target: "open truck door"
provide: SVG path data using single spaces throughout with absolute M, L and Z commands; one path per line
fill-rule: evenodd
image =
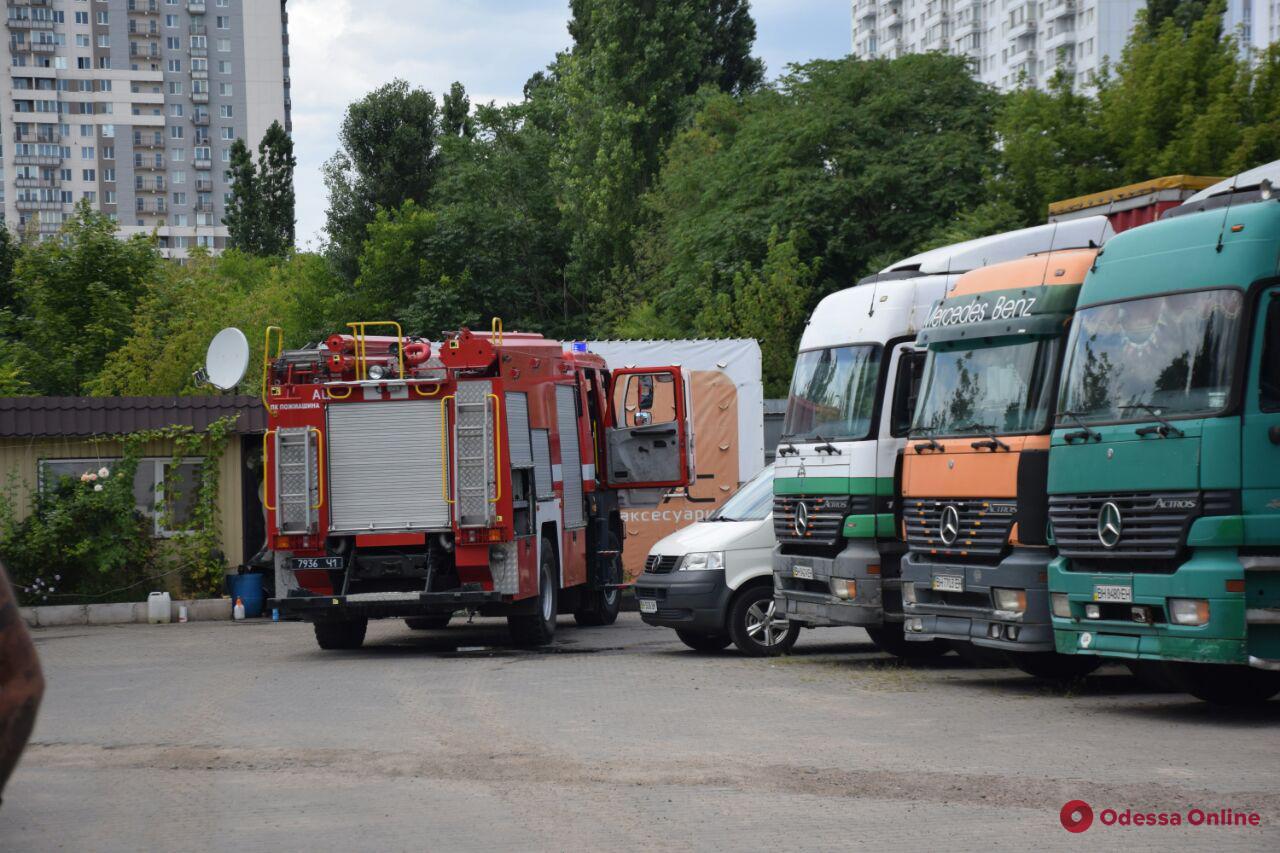
M 603 483 L 611 489 L 666 489 L 687 487 L 694 479 L 694 459 L 688 383 L 680 368 L 672 366 L 618 369 L 611 372 L 609 389 L 610 411 L 605 440 L 606 455 Z

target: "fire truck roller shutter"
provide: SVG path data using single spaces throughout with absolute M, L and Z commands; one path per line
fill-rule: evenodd
M 535 472 L 535 488 L 537 497 L 541 500 L 548 500 L 554 498 L 552 469 L 550 460 L 549 439 L 548 430 L 544 429 L 531 429 L 532 450 Z
M 337 533 L 449 530 L 450 524 L 449 508 L 440 488 L 445 463 L 441 445 L 441 406 L 438 399 L 334 404 L 328 410 L 330 530 Z
M 528 424 L 527 394 L 521 392 L 506 392 L 506 422 L 505 436 L 508 443 L 511 468 L 522 469 L 533 467 L 534 459 Z
M 556 385 L 557 423 L 560 441 L 563 484 L 565 525 L 569 528 L 580 527 L 585 523 L 583 511 L 583 479 L 577 425 L 576 388 L 568 385 Z

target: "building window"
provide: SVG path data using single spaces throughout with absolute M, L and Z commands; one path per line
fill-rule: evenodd
M 217 41 L 217 52 L 231 52 L 231 40 L 228 38 L 219 38 Z
M 116 179 L 116 172 L 114 168 L 107 167 L 102 169 L 102 178 L 104 182 L 113 183 Z
M 234 109 L 232 104 L 223 104 L 219 106 L 220 117 L 225 118 L 231 118 L 234 114 Z
M 82 124 L 79 127 L 79 133 L 81 137 L 92 137 L 94 134 L 94 125 Z
M 221 128 L 221 138 L 226 141 L 230 141 L 236 139 L 233 127 L 224 127 Z
M 183 92 L 183 85 L 182 81 L 169 81 L 167 84 L 167 90 L 169 95 L 181 95 Z
M 232 74 L 231 62 L 228 60 L 218 60 L 218 73 L 225 74 Z
M 166 14 L 164 18 L 164 23 L 166 28 L 176 28 L 178 25 L 178 16 L 174 14 Z
M 96 181 L 96 173 L 94 169 L 84 169 L 82 172 L 82 180 L 86 182 L 92 182 Z
M 170 106 L 170 115 L 174 117 L 182 117 L 185 113 L 184 104 L 180 103 L 172 103 Z
M 78 11 L 74 13 L 74 20 L 76 24 L 89 24 L 89 13 Z
M 182 70 L 182 60 L 178 59 L 169 59 L 167 62 L 167 71 L 175 73 L 180 73 Z
M 170 173 L 170 179 L 172 184 L 179 185 L 185 184 L 185 178 L 186 174 L 185 171 L 177 170 Z
M 109 22 L 109 16 L 107 11 L 98 11 L 96 17 L 97 23 L 101 25 L 107 25 Z
M 96 191 L 84 191 L 82 195 L 83 199 L 91 203 L 96 203 Z
M 95 160 L 95 148 L 92 146 L 81 146 L 81 158 L 84 160 Z
M 77 69 L 92 69 L 92 57 L 77 57 Z
M 224 82 L 219 84 L 219 95 L 226 97 L 234 96 L 234 86 L 230 83 Z
M 102 156 L 104 160 L 114 160 L 114 146 L 102 146 Z
M 169 135 L 171 139 L 179 140 L 184 138 L 184 128 L 179 125 L 174 125 L 169 128 L 170 133 Z
M 185 148 L 175 148 L 170 151 L 170 157 L 173 162 L 181 162 L 185 161 Z
M 113 124 L 105 124 L 101 126 L 101 136 L 105 138 L 113 138 L 115 134 L 115 128 Z
M 181 44 L 180 37 L 176 36 L 168 36 L 166 39 L 166 47 L 170 50 L 177 50 L 181 49 Z
M 117 193 L 113 190 L 104 191 L 104 204 L 117 204 Z
M 216 28 L 221 29 L 229 29 L 230 25 L 230 20 L 229 16 L 216 16 Z
M 175 465 L 171 458 L 145 458 L 139 461 L 133 480 L 134 505 L 140 513 L 151 518 L 153 533 L 158 538 L 189 532 L 193 518 L 196 496 L 203 459 L 197 458 L 184 459 Z M 99 477 L 104 469 L 109 477 L 121 460 L 109 459 L 40 459 L 38 465 L 38 488 L 42 492 L 56 488 L 65 480 L 77 481 L 86 476 Z

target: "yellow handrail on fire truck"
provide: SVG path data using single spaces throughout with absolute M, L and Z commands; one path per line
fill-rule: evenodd
M 491 343 L 502 347 L 503 335 L 503 323 L 501 318 L 494 316 L 491 321 Z
M 501 497 L 501 472 L 498 467 L 501 456 L 501 436 L 500 401 L 497 393 L 488 393 L 487 397 L 492 399 L 494 404 L 494 431 L 495 497 L 489 500 L 490 503 L 497 503 Z
M 449 504 L 457 503 L 449 495 L 449 473 L 452 466 L 449 463 L 448 424 L 448 411 L 447 400 L 455 399 L 455 395 L 448 395 L 440 399 L 441 417 L 442 479 L 442 497 Z
M 317 493 L 317 503 L 309 508 L 314 510 L 318 510 L 322 507 L 324 500 L 324 444 L 323 435 L 320 429 L 315 427 L 311 427 L 310 431 L 316 434 Z
M 268 463 L 268 444 L 269 438 L 275 434 L 277 430 L 269 429 L 263 433 L 263 445 L 262 449 L 263 455 L 263 504 L 268 511 L 275 512 L 276 506 L 271 505 L 269 498 L 270 493 L 269 478 L 270 467 Z
M 281 356 L 283 345 L 283 330 L 280 326 L 268 325 L 265 330 L 261 390 L 261 398 L 265 408 L 270 412 L 268 397 L 269 387 L 268 383 L 269 367 L 270 361 Z M 277 334 L 277 342 L 276 353 L 273 358 L 270 353 L 271 334 L 274 330 Z
M 367 339 L 369 327 L 384 326 L 390 326 L 396 329 L 399 367 L 398 378 L 405 379 L 404 360 L 404 338 L 401 326 L 397 321 L 366 321 L 347 323 L 347 326 L 353 330 L 354 346 L 356 361 L 356 380 L 367 380 Z

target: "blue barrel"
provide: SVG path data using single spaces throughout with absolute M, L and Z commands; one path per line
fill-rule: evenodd
M 233 599 L 240 598 L 244 606 L 246 617 L 258 617 L 262 615 L 264 604 L 263 576 L 257 572 L 256 573 L 229 575 L 230 593 Z

